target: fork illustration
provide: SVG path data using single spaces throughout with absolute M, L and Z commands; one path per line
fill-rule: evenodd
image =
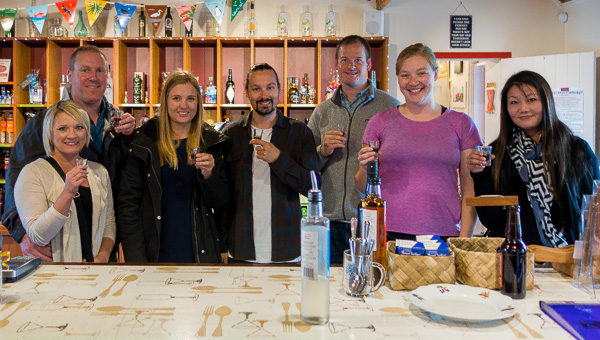
M 292 323 L 289 319 L 289 315 L 288 314 L 290 306 L 290 303 L 288 302 L 282 302 L 282 306 L 284 310 L 285 314 L 285 319 L 282 323 L 284 332 L 292 332 Z
M 108 288 L 99 294 L 99 296 L 104 297 L 108 295 L 111 289 L 116 283 L 124 278 L 124 274 L 121 274 L 114 277 L 113 282 Z
M 203 324 L 196 335 L 198 337 L 204 337 L 206 334 L 206 327 L 207 321 L 210 315 L 212 315 L 214 310 L 214 306 L 210 305 L 211 306 L 207 306 L 204 311 L 203 314 L 205 316 Z

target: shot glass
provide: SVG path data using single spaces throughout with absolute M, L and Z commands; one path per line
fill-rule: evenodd
M 492 160 L 491 156 L 492 152 L 492 147 L 490 146 L 477 146 L 474 148 L 478 151 L 482 152 L 486 160 L 484 164 L 484 166 L 491 166 Z
M 87 159 L 86 159 L 79 157 L 76 160 L 76 166 L 87 166 Z
M 120 121 L 122 113 L 121 111 L 117 110 L 116 109 L 113 115 L 113 124 L 115 128 L 119 127 L 120 125 Z
M 261 140 L 262 138 L 263 131 L 262 129 L 252 128 L 253 135 L 252 136 L 253 139 L 257 139 Z
M 190 154 L 192 161 L 192 162 L 195 166 L 196 160 L 196 155 L 200 153 L 201 152 L 201 148 L 199 147 L 190 147 Z
M 368 142 L 368 146 L 371 147 L 376 154 L 375 156 L 375 160 L 377 161 L 379 157 L 380 141 L 378 140 L 371 140 L 369 141 Z
M 344 124 L 337 124 L 337 130 L 343 133 L 343 137 L 347 138 L 347 134 L 346 127 Z

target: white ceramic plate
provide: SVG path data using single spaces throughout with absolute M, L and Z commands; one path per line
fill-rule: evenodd
M 462 285 L 440 284 L 431 284 L 431 285 L 419 287 L 411 292 L 410 299 L 413 304 L 425 311 L 453 320 L 465 322 L 481 322 L 499 320 L 512 316 L 518 311 L 511 298 L 493 290 Z

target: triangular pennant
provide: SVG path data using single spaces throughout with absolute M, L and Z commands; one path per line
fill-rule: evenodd
M 48 8 L 48 5 L 38 5 L 40 6 L 35 6 L 27 7 L 26 10 L 31 19 L 39 33 L 41 34 L 45 21 Z
M 193 22 L 193 18 L 196 8 L 196 3 L 188 3 L 190 4 L 185 4 L 175 5 L 175 7 L 179 15 L 185 26 L 188 31 L 190 30 Z
M 92 26 L 104 8 L 106 6 L 107 2 L 106 0 L 85 0 L 86 10 L 88 17 L 89 22 L 89 26 L 92 27 Z
M 225 7 L 225 4 L 226 0 L 205 0 L 205 4 L 215 19 L 218 23 L 220 26 L 222 23 L 223 15 L 223 11 Z
M 233 21 L 236 16 L 246 2 L 246 0 L 232 0 L 232 4 L 231 21 Z
M 124 31 L 132 16 L 136 9 L 136 5 L 130 5 L 119 3 L 115 3 L 115 9 L 117 13 L 120 26 Z
M 77 3 L 77 0 L 68 0 L 66 1 L 58 2 L 55 4 L 64 17 L 67 21 L 71 28 L 74 24 L 74 14 Z
M 5 9 L 0 9 L 0 18 L 1 24 L 5 32 L 9 32 L 12 28 L 16 14 L 17 14 L 18 8 L 3 8 Z
M 166 5 L 159 5 L 161 6 L 153 5 L 146 5 L 145 7 L 152 25 L 155 33 L 157 32 L 159 28 L 164 16 L 166 12 Z

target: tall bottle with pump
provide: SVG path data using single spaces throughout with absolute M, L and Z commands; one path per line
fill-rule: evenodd
M 146 35 L 146 17 L 144 13 L 144 4 L 141 4 L 141 11 L 138 19 L 139 25 L 139 36 L 141 37 L 145 37 Z
M 507 206 L 507 216 L 505 234 L 505 239 L 500 248 L 501 293 L 509 296 L 514 299 L 521 299 L 525 298 L 526 292 L 526 265 L 527 247 L 522 239 L 522 232 L 520 220 L 520 206 Z
M 323 216 L 322 199 L 322 193 L 318 188 L 317 178 L 315 172 L 311 170 L 312 188 L 308 193 L 308 207 L 307 216 L 302 218 L 301 223 L 301 258 L 302 284 L 301 297 L 302 301 L 301 306 L 301 318 L 303 322 L 310 324 L 326 324 L 329 320 L 329 281 L 330 275 L 329 240 L 330 234 L 329 219 Z
M 362 235 L 362 237 L 368 236 L 369 239 L 375 239 L 374 248 L 372 260 L 381 264 L 387 269 L 386 240 L 386 201 L 381 198 L 381 180 L 378 173 L 378 161 L 367 162 L 367 172 L 366 197 L 362 199 L 358 206 L 359 216 L 359 223 L 362 230 L 368 230 L 369 235 Z
M 229 69 L 228 80 L 226 83 L 226 89 L 225 93 L 226 97 L 226 103 L 229 104 L 234 104 L 235 91 L 235 87 L 234 83 L 232 79 L 232 69 Z

